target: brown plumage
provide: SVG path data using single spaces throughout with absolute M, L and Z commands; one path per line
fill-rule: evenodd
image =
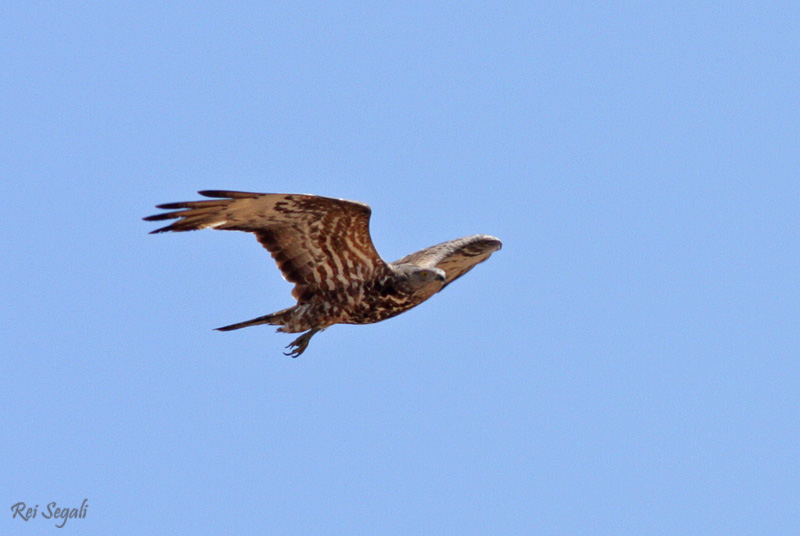
M 487 258 L 503 244 L 497 239 L 487 235 L 475 235 L 450 241 L 418 251 L 392 263 L 384 262 L 376 251 L 369 234 L 370 206 L 359 202 L 302 194 L 266 194 L 230 191 L 199 191 L 201 195 L 214 199 L 210 200 L 162 204 L 158 208 L 172 211 L 143 218 L 148 221 L 176 219 L 172 224 L 151 232 L 186 231 L 208 228 L 252 232 L 273 257 L 286 280 L 295 284 L 292 294 L 297 301 L 295 306 L 264 316 L 217 329 L 227 331 L 260 324 L 278 325 L 278 331 L 291 333 L 306 332 L 287 347 L 293 357 L 300 356 L 315 333 L 337 323 L 352 324 L 374 323 L 399 314 L 421 303 Z

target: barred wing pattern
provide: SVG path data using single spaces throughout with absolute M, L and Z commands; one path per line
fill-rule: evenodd
M 197 192 L 214 200 L 162 204 L 158 208 L 173 211 L 144 218 L 149 221 L 176 219 L 172 224 L 151 232 L 186 231 L 209 228 L 253 232 L 259 241 L 272 255 L 286 280 L 295 284 L 292 294 L 300 304 L 309 301 L 315 294 L 331 292 L 338 288 L 346 288 L 355 282 L 368 280 L 387 275 L 391 270 L 375 250 L 369 232 L 370 207 L 364 203 L 304 194 L 265 194 L 245 192 L 208 190 Z

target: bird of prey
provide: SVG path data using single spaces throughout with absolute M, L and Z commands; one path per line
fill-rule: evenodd
M 453 240 L 429 247 L 390 263 L 383 260 L 376 251 L 369 234 L 370 207 L 365 203 L 305 194 L 272 194 L 211 190 L 197 192 L 212 200 L 161 204 L 157 208 L 171 211 L 143 218 L 147 221 L 178 220 L 150 233 L 191 231 L 205 228 L 251 232 L 271 254 L 286 280 L 295 284 L 292 293 L 298 304 L 284 310 L 217 329 L 227 331 L 260 324 L 279 326 L 278 332 L 305 333 L 286 347 L 290 351 L 285 354 L 296 357 L 304 352 L 314 334 L 334 324 L 369 324 L 395 316 L 421 303 L 486 259 L 503 245 L 499 239 L 486 235 L 475 235 Z

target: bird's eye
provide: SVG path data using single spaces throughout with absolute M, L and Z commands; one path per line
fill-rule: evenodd
M 427 278 L 429 274 L 429 272 L 427 271 L 423 271 L 419 273 L 422 278 Z

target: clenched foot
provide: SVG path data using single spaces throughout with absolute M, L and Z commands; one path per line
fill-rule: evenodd
M 312 336 L 322 329 L 320 328 L 313 328 L 302 335 L 286 347 L 286 348 L 291 350 L 288 352 L 284 352 L 285 355 L 295 358 L 299 356 L 304 352 L 308 345 Z

